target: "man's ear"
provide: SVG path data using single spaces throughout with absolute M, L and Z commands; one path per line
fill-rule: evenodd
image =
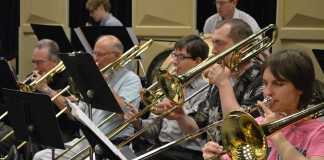
M 202 62 L 202 61 L 201 57 L 197 57 L 195 60 L 196 64 L 198 64 Z
M 115 52 L 115 55 L 116 59 L 120 57 L 121 55 L 121 53 L 119 52 Z
M 100 4 L 98 7 L 99 10 L 101 10 L 105 11 L 103 4 Z

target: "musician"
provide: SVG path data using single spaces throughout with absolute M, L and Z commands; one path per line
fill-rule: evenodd
M 48 39 L 42 39 L 36 44 L 33 50 L 32 56 L 33 72 L 36 76 L 32 78 L 32 82 L 33 81 L 38 79 L 49 71 L 57 65 L 60 61 L 58 54 L 60 52 L 57 44 L 55 41 Z M 49 95 L 51 98 L 57 94 L 59 90 L 64 89 L 68 84 L 68 74 L 66 70 L 55 74 L 51 80 L 47 82 L 46 80 L 36 87 L 38 93 L 39 92 Z M 62 136 L 64 142 L 67 142 L 79 136 L 78 132 L 78 128 L 73 119 L 69 119 L 71 117 L 67 111 L 65 114 L 63 114 L 57 119 L 59 124 Z M 0 143 L 0 149 L 2 155 L 6 155 L 10 149 L 11 145 L 16 144 L 16 146 L 20 144 L 20 140 L 18 140 L 12 135 L 4 141 Z M 58 96 L 54 101 L 56 114 L 65 107 L 64 98 L 63 96 Z M 70 99 L 75 101 L 75 97 L 71 96 Z M 28 85 L 31 81 L 27 81 Z
M 86 7 L 89 12 L 90 12 L 90 16 L 94 19 L 95 22 L 100 22 L 100 26 L 123 26 L 123 25 L 116 17 L 115 18 L 111 12 L 110 14 L 111 9 L 111 5 L 110 0 L 88 0 L 86 4 Z M 87 21 L 86 26 L 91 26 L 92 24 L 88 22 Z
M 107 83 L 113 91 L 114 95 L 118 102 L 119 106 L 124 106 L 128 102 L 137 97 L 142 86 L 139 77 L 131 71 L 124 68 L 120 68 L 114 73 L 109 74 L 104 72 L 104 77 Z M 119 39 L 114 36 L 110 35 L 106 35 L 99 37 L 95 44 L 93 54 L 94 61 L 98 64 L 98 68 L 101 69 L 111 63 L 118 59 L 122 54 L 124 49 L 122 44 Z M 123 114 L 113 118 L 99 128 L 105 134 L 111 131 L 116 128 L 124 122 L 123 118 L 117 118 L 119 117 L 123 117 Z M 97 125 L 113 113 L 111 112 L 93 108 L 92 111 L 92 120 L 96 126 Z M 110 141 L 116 145 L 122 142 L 134 133 L 134 127 L 128 126 L 114 138 Z M 84 140 L 79 144 L 61 157 L 63 159 L 68 159 L 72 157 L 78 153 L 89 145 L 88 141 Z M 50 149 L 46 149 L 37 153 L 34 157 L 35 160 L 42 159 L 52 159 L 52 154 Z M 88 106 L 83 102 L 79 102 L 79 107 L 88 115 Z M 77 138 L 65 144 L 66 148 L 71 147 L 79 139 Z M 64 151 L 60 149 L 55 149 L 55 158 Z M 132 104 L 138 109 L 139 103 L 139 99 Z
M 238 1 L 239 0 L 215 0 L 215 4 L 217 12 L 217 13 L 209 17 L 205 22 L 203 30 L 204 33 L 213 33 L 217 24 L 218 23 L 224 20 L 230 19 L 234 18 L 241 19 L 250 25 L 254 33 L 260 30 L 260 28 L 258 24 L 254 18 L 248 14 L 236 8 Z M 270 52 L 267 50 L 258 55 L 259 58 L 263 61 L 266 57 L 270 55 Z
M 239 66 L 237 72 L 231 74 L 230 79 L 232 88 L 235 92 L 235 96 L 242 105 L 249 106 L 256 103 L 258 100 L 263 100 L 262 89 L 262 83 L 260 71 L 261 67 L 261 62 L 256 59 L 250 59 L 250 60 Z M 207 97 L 199 104 L 197 113 L 189 116 L 185 114 L 179 109 L 175 112 L 171 112 L 170 116 L 176 119 L 184 134 L 189 134 L 207 125 L 220 120 L 223 119 L 223 116 L 218 88 L 216 86 L 212 85 L 208 91 Z M 212 37 L 213 47 L 212 53 L 217 55 L 253 34 L 251 27 L 245 22 L 239 19 L 228 19 L 230 20 L 225 20 L 217 24 L 216 29 Z M 214 135 L 208 137 L 208 140 L 220 141 L 220 126 L 216 129 L 211 129 L 209 135 Z M 204 72 L 205 77 L 212 78 L 214 68 L 211 67 Z M 225 57 L 221 65 L 229 66 L 230 59 L 232 54 Z M 162 107 L 158 108 L 162 113 L 166 110 Z M 209 82 L 213 84 L 213 80 Z
M 176 73 L 179 74 L 184 73 L 190 69 L 198 65 L 202 61 L 207 58 L 209 50 L 208 46 L 199 36 L 195 35 L 188 35 L 178 40 L 174 46 L 174 51 L 171 53 L 173 58 L 172 64 L 176 67 Z M 184 136 L 180 129 L 176 121 L 164 118 L 164 119 L 143 133 L 141 136 L 148 139 L 158 139 L 156 146 L 157 147 L 180 138 Z M 181 160 L 201 159 L 202 154 L 201 151 L 201 147 L 202 139 L 197 139 L 195 140 L 189 141 L 165 151 L 160 153 L 155 156 L 151 157 L 151 159 L 157 160 L 159 159 L 178 160 L 183 159 Z M 197 111 L 197 106 L 206 96 L 207 90 L 203 91 L 187 102 L 180 108 L 184 109 L 185 114 L 190 114 Z M 200 75 L 187 85 L 184 89 L 187 97 L 207 84 Z M 143 128 L 151 123 L 160 116 L 152 113 L 151 113 L 148 119 L 137 119 L 132 123 L 135 129 L 139 130 Z M 125 118 L 128 119 L 136 114 L 137 110 L 133 108 L 131 112 L 125 114 Z M 158 104 L 161 105 L 169 105 L 167 99 L 165 99 L 166 102 Z
M 310 102 L 313 95 L 314 82 L 315 78 L 313 64 L 311 59 L 304 51 L 288 49 L 273 54 L 263 63 L 261 72 L 264 86 L 263 93 L 265 97 L 269 96 L 273 98 L 274 102 L 267 106 L 259 101 L 258 103 L 265 112 L 265 118 L 260 117 L 255 120 L 262 124 L 266 124 L 279 119 L 283 117 L 278 113 L 284 113 L 289 116 L 306 108 Z M 267 159 L 317 159 L 315 160 L 324 159 L 324 123 L 317 119 L 311 120 L 303 120 L 284 128 L 277 132 L 267 137 L 268 143 L 268 148 L 270 152 Z M 227 114 L 231 111 L 240 109 L 240 105 L 235 98 L 233 90 L 228 79 L 224 78 L 216 78 L 212 80 L 219 88 L 221 96 L 222 108 L 228 108 Z M 207 159 L 223 150 L 223 147 L 213 142 L 210 142 L 203 148 L 204 158 Z M 215 72 L 220 77 L 229 77 L 230 72 L 226 67 L 222 68 L 221 66 L 216 65 L 214 66 Z

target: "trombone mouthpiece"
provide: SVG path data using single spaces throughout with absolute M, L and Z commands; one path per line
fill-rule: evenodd
M 267 98 L 263 98 L 265 99 L 261 102 L 263 103 L 267 106 L 268 106 L 273 103 L 273 98 L 269 96 L 265 97 Z

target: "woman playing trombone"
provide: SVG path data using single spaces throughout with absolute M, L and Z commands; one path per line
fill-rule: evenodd
M 283 115 L 288 116 L 298 112 L 306 108 L 311 100 L 313 93 L 313 89 L 315 78 L 314 69 L 312 61 L 304 52 L 297 50 L 285 50 L 274 54 L 273 54 L 263 63 L 261 73 L 262 73 L 264 90 L 263 93 L 265 97 L 269 96 L 273 98 L 273 103 L 267 106 L 260 102 L 257 103 L 259 104 L 265 112 L 264 117 L 260 117 L 255 120 L 262 124 L 266 124 L 282 118 Z M 267 159 L 324 159 L 324 123 L 317 119 L 307 121 L 303 120 L 284 128 L 277 132 L 267 137 L 269 153 Z M 234 93 L 229 80 L 230 71 L 228 69 L 216 64 L 208 73 L 205 73 L 212 82 L 218 86 L 221 97 L 221 102 L 224 115 L 228 114 L 232 111 L 241 109 L 235 98 Z M 223 152 L 223 147 L 216 143 L 212 142 L 208 142 L 202 150 L 204 159 L 208 159 L 218 153 Z M 226 158 L 224 155 L 222 159 Z

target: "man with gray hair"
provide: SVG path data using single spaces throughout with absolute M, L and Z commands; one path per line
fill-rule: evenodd
M 103 73 L 103 76 L 110 87 L 118 103 L 122 108 L 125 104 L 138 96 L 140 91 L 142 87 L 139 77 L 131 71 L 130 71 L 125 68 L 121 68 L 112 73 Z M 114 36 L 110 35 L 106 35 L 99 37 L 95 44 L 93 52 L 93 56 L 94 60 L 97 64 L 99 70 L 110 64 L 115 62 L 123 53 L 124 48 L 122 44 L 119 39 Z M 109 133 L 119 126 L 124 122 L 123 115 L 118 114 L 105 123 L 98 129 L 105 134 Z M 134 133 L 134 129 L 132 126 L 128 126 L 113 138 L 111 140 L 112 143 L 116 145 L 121 143 L 129 137 Z M 92 111 L 92 120 L 95 125 L 97 125 L 108 117 L 113 114 L 112 112 L 93 108 Z M 83 140 L 60 158 L 63 159 L 69 159 L 81 151 L 89 145 L 88 140 Z M 34 156 L 34 160 L 52 159 L 52 154 L 51 149 L 46 149 L 39 152 Z M 85 114 L 88 114 L 88 105 L 82 102 L 79 102 L 78 107 L 83 110 Z M 70 147 L 80 139 L 77 138 L 65 144 L 66 148 Z M 59 149 L 55 149 L 55 157 L 59 156 L 64 150 Z M 138 100 L 131 104 L 138 110 L 140 100 L 139 98 Z M 81 155 L 78 159 L 84 158 L 85 155 Z
M 44 75 L 56 66 L 60 61 L 58 54 L 60 53 L 59 47 L 55 41 L 48 39 L 42 39 L 36 44 L 33 50 L 32 56 L 33 72 L 34 76 L 30 80 L 25 83 L 28 84 L 38 79 Z M 65 69 L 64 71 L 57 73 L 52 77 L 50 81 L 45 81 L 36 86 L 36 92 L 47 94 L 51 98 L 57 95 L 60 90 L 64 88 L 68 85 L 68 73 Z M 57 118 L 60 128 L 62 137 L 64 142 L 67 142 L 79 136 L 78 132 L 78 127 L 72 118 L 71 114 L 68 112 L 64 112 L 66 113 Z M 16 146 L 20 144 L 21 141 L 17 139 L 13 135 L 8 138 L 0 143 L 0 152 L 3 156 L 7 155 L 11 146 L 15 144 Z M 60 94 L 53 102 L 55 105 L 54 109 L 56 113 L 65 108 L 65 104 L 64 97 Z M 13 129 L 8 126 L 2 126 L 0 133 L 1 138 Z M 74 102 L 76 98 L 73 96 L 68 97 Z

